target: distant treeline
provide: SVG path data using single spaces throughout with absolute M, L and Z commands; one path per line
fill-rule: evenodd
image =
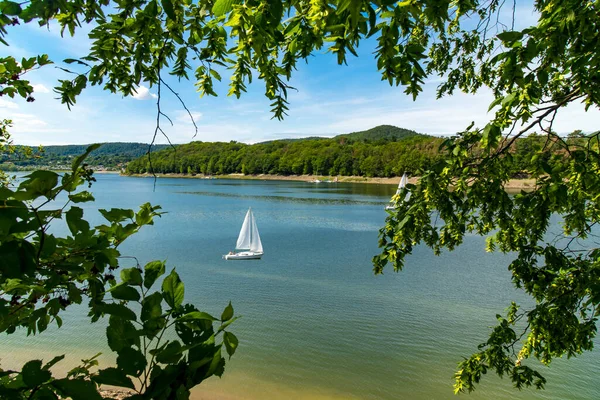
M 310 140 L 276 141 L 251 145 L 236 142 L 222 143 L 195 142 L 179 146 L 175 149 L 168 148 L 151 155 L 151 162 L 146 156 L 130 162 L 126 168 L 129 173 L 145 173 L 153 171 L 157 173 L 209 174 L 222 174 L 239 173 L 248 174 L 313 175 L 328 175 L 382 177 L 400 176 L 403 172 L 413 173 L 428 166 L 439 157 L 438 149 L 443 139 L 413 133 L 401 139 L 391 138 L 381 138 L 376 140 L 358 139 L 344 135 L 329 139 L 310 138 Z
M 41 151 L 36 146 L 26 150 L 25 146 L 17 146 L 15 153 L 0 153 L 0 167 L 7 169 L 16 169 L 31 168 L 43 166 L 52 168 L 53 167 L 69 166 L 73 158 L 84 153 L 86 149 L 89 145 L 57 145 L 55 146 L 44 146 Z M 126 143 L 113 142 L 109 143 L 105 143 L 99 148 L 93 151 L 86 160 L 86 164 L 94 166 L 103 166 L 106 168 L 116 168 L 129 162 L 139 157 L 148 152 L 149 145 L 142 143 Z M 166 145 L 153 145 L 153 151 L 157 151 L 166 147 Z

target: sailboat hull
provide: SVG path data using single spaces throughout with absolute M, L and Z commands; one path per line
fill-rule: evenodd
M 226 260 L 246 260 L 257 259 L 261 259 L 263 253 L 253 252 L 238 252 L 240 253 L 228 254 L 222 257 Z

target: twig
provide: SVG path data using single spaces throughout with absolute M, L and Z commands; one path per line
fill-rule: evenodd
M 500 155 L 512 146 L 512 145 L 517 139 L 536 125 L 540 124 L 547 116 L 554 112 L 555 114 L 558 109 L 571 101 L 576 99 L 581 96 L 577 90 L 568 95 L 562 100 L 558 102 L 551 106 L 545 107 L 534 112 L 538 112 L 545 109 L 545 112 L 524 128 L 517 133 L 511 140 L 508 145 L 500 149 L 496 154 L 496 156 Z
M 514 31 L 515 21 L 516 3 L 516 0 L 513 0 L 512 20 L 511 29 L 513 31 Z
M 160 83 L 161 81 L 171 92 L 173 94 L 176 96 L 188 114 L 193 125 L 195 129 L 195 133 L 192 138 L 192 139 L 196 137 L 198 133 L 198 128 L 196 124 L 192 114 L 178 93 L 177 93 L 159 76 Z

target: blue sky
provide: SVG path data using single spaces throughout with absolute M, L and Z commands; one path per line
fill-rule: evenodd
M 402 87 L 392 87 L 381 81 L 373 55 L 375 41 L 367 41 L 360 46 L 358 59 L 349 55 L 348 66 L 338 66 L 334 56 L 323 51 L 311 58 L 308 64 L 300 63 L 290 84 L 299 90 L 289 92 L 290 114 L 284 121 L 273 120 L 261 81 L 255 79 L 241 99 L 226 96 L 228 77 L 223 73 L 223 83 L 217 86 L 218 97 L 199 97 L 192 82 L 168 81 L 182 97 L 192 112 L 199 129 L 198 135 L 193 139 L 194 129 L 178 100 L 165 91 L 162 108 L 175 121 L 172 128 L 166 120 L 163 125 L 173 143 L 186 143 L 192 140 L 213 141 L 238 141 L 251 143 L 280 138 L 315 136 L 329 136 L 367 129 L 384 123 L 436 135 L 450 135 L 467 127 L 473 121 L 480 127 L 491 117 L 486 111 L 493 97 L 486 91 L 474 95 L 458 94 L 439 100 L 435 100 L 435 89 L 440 80 L 430 79 L 425 86 L 425 90 L 416 101 L 404 94 Z M 77 144 L 112 141 L 135 142 L 148 142 L 152 139 L 156 115 L 155 88 L 141 87 L 137 96 L 124 98 L 101 90 L 97 87 L 86 89 L 71 111 L 57 100 L 52 90 L 58 80 L 67 75 L 52 65 L 26 75 L 36 89 L 33 104 L 20 99 L 0 98 L 0 118 L 11 118 L 15 124 L 11 131 L 15 143 L 32 145 Z M 84 28 L 73 37 L 61 38 L 57 26 L 39 27 L 33 23 L 9 28 L 8 39 L 10 46 L 7 53 L 20 58 L 46 53 L 60 66 L 63 58 L 76 58 L 87 54 L 89 42 Z M 567 133 L 579 128 L 585 131 L 597 130 L 600 113 L 596 110 L 585 113 L 582 106 L 574 105 L 561 112 L 554 125 L 556 132 Z M 526 26 L 536 21 L 529 1 L 518 1 L 517 25 Z M 165 143 L 165 138 L 158 138 L 157 143 Z

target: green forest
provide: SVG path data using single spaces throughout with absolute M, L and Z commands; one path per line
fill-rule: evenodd
M 151 153 L 150 159 L 146 154 L 128 164 L 126 170 L 128 174 L 166 173 L 214 175 L 240 173 L 247 175 L 268 174 L 285 175 L 390 177 L 399 176 L 405 172 L 414 175 L 430 167 L 444 155 L 439 148 L 447 138 L 435 137 L 396 127 L 385 125 L 364 131 L 340 135 L 330 138 L 317 138 L 277 140 L 250 145 L 237 142 L 194 142 Z M 510 155 L 514 161 L 514 170 L 508 172 L 515 177 L 529 176 L 528 167 L 532 154 L 545 148 L 544 157 L 550 166 L 556 161 L 552 159 L 553 148 L 559 149 L 555 143 L 547 143 L 545 137 L 535 133 L 518 139 L 512 144 Z M 580 141 L 584 144 L 587 138 L 579 131 L 574 131 L 566 139 L 573 143 Z
M 297 175 L 326 175 L 388 177 L 400 175 L 405 171 L 413 173 L 432 164 L 439 156 L 438 149 L 443 139 L 392 126 L 378 126 L 370 130 L 340 135 L 330 138 L 311 138 L 292 140 L 277 140 L 250 145 L 237 142 L 194 142 L 152 153 L 150 158 L 143 156 L 127 165 L 127 172 L 134 174 L 153 172 L 160 173 L 202 174 L 208 175 L 238 173 L 253 175 L 258 174 Z

